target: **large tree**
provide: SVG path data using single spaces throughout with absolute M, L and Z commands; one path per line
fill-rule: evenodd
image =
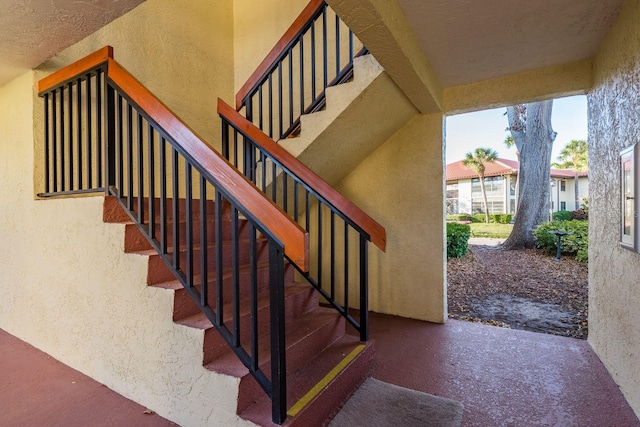
M 563 162 L 558 165 L 563 168 L 571 168 L 574 172 L 574 178 L 575 210 L 578 210 L 580 207 L 578 178 L 580 172 L 584 172 L 588 166 L 588 146 L 586 140 L 571 140 L 562 150 L 558 157 L 559 162 Z
M 553 100 L 545 101 L 507 107 L 508 129 L 520 154 L 520 162 L 518 182 L 518 202 L 516 216 L 513 229 L 509 237 L 504 244 L 504 249 L 520 249 L 533 247 L 535 243 L 532 231 L 536 225 L 547 220 L 549 209 L 551 152 L 556 135 L 552 128 L 551 117 Z
M 499 154 L 493 149 L 480 147 L 475 149 L 475 151 L 466 153 L 463 163 L 466 167 L 473 169 L 477 173 L 480 183 L 483 201 L 486 223 L 490 223 L 488 205 L 484 180 L 485 176 L 486 164 L 495 162 Z

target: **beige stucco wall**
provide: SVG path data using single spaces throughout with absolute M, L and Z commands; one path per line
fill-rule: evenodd
M 115 59 L 199 134 L 216 148 L 220 145 L 220 121 L 215 110 L 218 96 L 230 102 L 233 98 L 233 0 L 217 0 L 215 7 L 211 7 L 211 2 L 206 0 L 147 0 L 137 8 L 109 24 L 75 45 L 66 49 L 44 64 L 38 69 L 50 72 L 69 64 L 106 45 L 113 45 Z
M 393 314 L 436 322 L 444 322 L 446 318 L 446 255 L 445 251 L 443 191 L 444 187 L 443 118 L 442 114 L 416 115 L 337 185 L 337 189 L 368 213 L 387 229 L 387 250 L 385 254 L 370 244 L 369 250 L 370 272 L 370 309 L 377 312 Z
M 640 140 L 640 108 L 640 2 L 635 0 L 627 2 L 603 43 L 594 63 L 594 89 L 588 94 L 590 175 L 589 190 L 590 198 L 589 299 L 589 341 L 621 389 L 636 414 L 640 414 L 640 290 L 640 255 L 621 248 L 619 244 L 620 210 L 620 179 L 619 154 L 622 149 Z
M 270 51 L 276 43 L 291 25 L 295 19 L 309 2 L 308 0 L 291 0 L 287 1 L 275 0 L 233 0 L 233 20 L 234 26 L 233 30 L 234 60 L 235 65 L 234 94 L 245 83 L 247 79 Z

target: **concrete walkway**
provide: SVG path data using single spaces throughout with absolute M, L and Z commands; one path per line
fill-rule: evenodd
M 469 246 L 470 245 L 476 245 L 493 246 L 497 246 L 503 243 L 506 239 L 502 238 L 497 238 L 475 237 L 470 237 L 468 241 Z
M 464 405 L 462 427 L 525 426 L 640 427 L 639 421 L 587 341 L 452 320 L 443 325 L 372 313 L 370 317 L 371 338 L 376 342 L 374 378 L 390 383 L 459 401 Z M 0 426 L 122 426 L 166 426 L 174 424 L 154 414 L 145 414 L 145 408 L 123 397 L 0 329 Z

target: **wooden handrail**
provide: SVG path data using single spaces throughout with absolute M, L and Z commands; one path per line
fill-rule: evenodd
M 233 166 L 183 122 L 164 104 L 113 59 L 108 59 L 108 78 L 117 86 L 155 122 L 170 136 L 212 176 L 225 188 L 229 190 L 240 205 L 255 216 L 259 223 L 272 232 L 283 245 L 285 254 L 289 259 L 305 272 L 309 270 L 309 237 L 307 232 L 287 216 L 283 210 L 263 194 L 245 177 L 236 171 Z
M 285 33 L 236 94 L 235 100 L 236 104 L 236 109 L 239 111 L 242 107 L 244 99 L 254 86 L 259 82 L 276 60 L 280 56 L 290 43 L 302 30 L 304 26 L 311 18 L 314 14 L 323 4 L 325 0 L 311 0 Z
M 328 202 L 349 218 L 370 237 L 371 242 L 384 251 L 386 250 L 386 231 L 382 226 L 325 181 L 265 134 L 257 127 L 222 100 L 218 98 L 218 113 L 244 133 L 300 179 L 313 189 Z
M 38 87 L 39 93 L 43 93 L 63 84 L 65 82 L 86 73 L 113 58 L 113 48 L 110 46 L 106 46 L 101 49 L 61 69 L 42 79 L 38 83 Z

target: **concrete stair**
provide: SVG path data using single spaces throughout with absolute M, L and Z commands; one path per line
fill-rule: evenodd
M 294 267 L 288 264 L 285 269 L 285 303 L 288 406 L 295 410 L 295 415 L 288 416 L 285 425 L 322 425 L 327 423 L 369 374 L 374 350 L 373 341 L 362 345 L 357 337 L 345 334 L 345 320 L 334 310 L 320 306 L 317 292 L 308 284 L 294 281 Z M 119 205 L 115 197 L 106 197 L 104 208 L 104 222 L 125 224 L 124 248 L 126 252 L 148 257 L 147 284 L 173 293 L 173 321 L 181 325 L 199 330 L 204 334 L 204 347 L 192 350 L 202 354 L 202 363 L 207 370 L 237 378 L 239 390 L 236 412 L 242 417 L 259 425 L 271 425 L 271 401 L 246 368 L 240 361 L 151 245 L 145 236 Z M 260 368 L 270 377 L 269 300 L 269 269 L 266 242 L 259 235 L 257 239 L 258 255 L 258 352 Z M 249 239 L 245 220 L 239 219 L 239 234 L 242 240 L 239 248 L 241 268 L 238 277 L 240 284 L 239 324 L 241 342 L 248 346 L 251 320 L 250 312 L 249 287 L 251 275 L 248 265 Z M 232 330 L 231 273 L 226 268 L 223 272 L 223 319 L 228 328 Z M 201 243 L 196 231 L 193 279 L 197 291 L 203 290 L 199 256 Z M 207 293 L 211 305 L 215 306 L 217 274 L 213 267 L 207 271 Z M 225 245 L 224 258 L 226 264 L 230 260 L 231 246 L 230 218 L 226 216 L 222 226 Z M 208 205 L 207 232 L 207 245 L 211 247 L 215 233 L 214 208 Z M 172 222 L 167 228 L 167 244 L 169 252 L 173 252 Z M 186 223 L 182 214 L 177 217 L 179 232 L 183 237 Z M 178 244 L 176 249 L 184 261 L 186 247 Z M 214 260 L 214 249 L 207 252 L 210 261 Z M 180 202 L 181 214 L 185 204 Z M 198 211 L 194 201 L 193 212 Z M 156 225 L 156 234 L 160 226 Z
M 364 55 L 354 59 L 354 76 L 352 81 L 335 86 L 326 89 L 326 109 L 310 114 L 301 116 L 301 130 L 298 136 L 284 139 L 277 142 L 331 185 L 335 185 L 415 115 L 417 111 L 372 55 Z

